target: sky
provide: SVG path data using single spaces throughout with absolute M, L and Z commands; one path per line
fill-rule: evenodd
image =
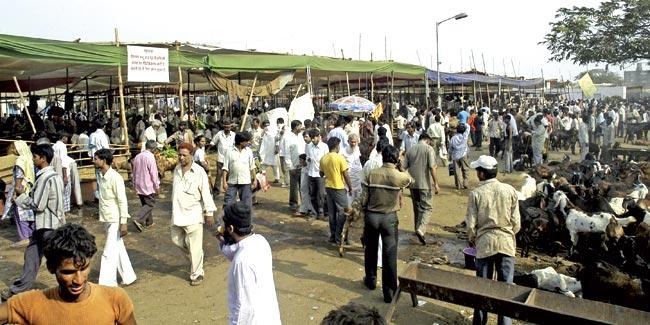
M 465 19 L 444 21 L 439 27 L 440 70 L 454 72 L 470 69 L 470 64 L 483 72 L 510 76 L 541 77 L 543 72 L 545 78 L 572 79 L 581 71 L 605 66 L 580 66 L 567 62 L 549 62 L 550 54 L 544 45 L 538 44 L 550 30 L 550 25 L 558 8 L 576 6 L 597 7 L 600 0 L 549 0 L 541 1 L 509 0 L 399 1 L 335 0 L 322 1 L 256 0 L 239 1 L 195 0 L 171 1 L 131 0 L 92 1 L 84 0 L 21 0 L 4 2 L 0 14 L 0 34 L 6 34 L 53 39 L 109 42 L 114 40 L 114 28 L 118 28 L 121 42 L 172 42 L 177 41 L 211 45 L 235 49 L 253 49 L 261 51 L 341 57 L 341 49 L 346 58 L 382 60 L 386 58 L 405 63 L 417 64 L 435 69 L 435 23 L 463 12 L 469 16 Z

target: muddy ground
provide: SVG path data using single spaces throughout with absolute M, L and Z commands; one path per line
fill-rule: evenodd
M 327 242 L 329 229 L 326 221 L 311 221 L 291 216 L 288 206 L 288 190 L 275 185 L 268 192 L 258 195 L 260 203 L 254 207 L 256 232 L 266 237 L 273 250 L 275 282 L 283 324 L 317 324 L 331 310 L 349 302 L 356 302 L 375 307 L 384 315 L 389 305 L 383 303 L 380 284 L 374 292 L 363 287 L 363 250 L 359 242 L 361 229 L 358 225 L 351 230 L 351 244 L 344 258 L 340 258 L 335 247 Z M 133 225 L 129 224 L 130 233 L 125 239 L 128 252 L 138 277 L 137 282 L 125 288 L 134 303 L 137 320 L 141 324 L 191 324 L 195 323 L 224 324 L 227 320 L 227 272 L 229 263 L 219 252 L 216 238 L 206 229 L 204 235 L 205 263 L 206 279 L 201 286 L 191 287 L 188 282 L 189 261 L 171 242 L 169 230 L 171 205 L 169 200 L 171 174 L 167 173 L 154 214 L 156 226 L 139 234 Z M 461 251 L 467 242 L 459 238 L 457 233 L 446 231 L 444 227 L 453 227 L 464 220 L 468 190 L 456 190 L 446 168 L 438 167 L 438 173 L 441 184 L 441 193 L 433 198 L 434 211 L 429 225 L 428 246 L 420 246 L 413 234 L 413 216 L 411 202 L 407 195 L 404 208 L 399 213 L 399 237 L 398 272 L 403 271 L 408 262 L 416 260 L 460 273 L 473 275 L 472 271 L 463 269 L 464 259 Z M 396 324 L 458 324 L 471 323 L 472 310 L 467 307 L 455 305 L 420 297 L 420 307 L 412 309 L 407 294 L 399 302 L 392 321 Z M 17 239 L 14 226 L 4 221 L 0 226 L 0 287 L 8 286 L 22 270 L 23 249 L 9 249 L 9 244 Z M 69 215 L 69 222 L 82 224 L 96 236 L 100 252 L 105 239 L 103 227 L 97 220 L 96 206 L 86 206 Z M 523 271 L 550 266 L 556 267 L 569 264 L 565 260 L 533 252 L 529 258 L 517 257 L 516 268 Z M 55 279 L 42 266 L 35 287 L 44 288 L 55 285 Z M 506 174 L 500 173 L 498 179 L 520 187 L 521 173 Z M 134 215 L 140 205 L 136 195 L 129 188 L 128 192 L 130 213 Z M 99 251 L 93 261 L 91 281 L 96 282 L 99 268 Z M 481 151 L 471 150 L 470 160 L 487 151 L 487 143 Z M 470 175 L 470 189 L 477 185 L 478 181 L 473 171 Z M 551 157 L 558 160 L 563 153 L 553 153 Z M 221 195 L 216 202 L 220 208 L 222 200 Z

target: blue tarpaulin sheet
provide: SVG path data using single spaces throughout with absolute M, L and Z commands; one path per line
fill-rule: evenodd
M 475 82 L 498 85 L 500 82 L 502 86 L 510 86 L 527 88 L 532 87 L 539 87 L 543 86 L 543 79 L 539 78 L 535 79 L 523 80 L 508 78 L 500 76 L 488 76 L 480 74 L 452 73 L 440 72 L 440 81 L 442 85 L 465 84 Z M 437 71 L 433 70 L 427 70 L 426 74 L 429 79 L 433 81 L 437 81 Z

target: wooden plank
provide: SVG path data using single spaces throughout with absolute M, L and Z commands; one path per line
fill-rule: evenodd
M 466 306 L 478 308 L 491 312 L 501 314 L 526 321 L 540 323 L 562 322 L 560 323 L 575 322 L 582 324 L 650 324 L 650 313 L 625 307 L 585 299 L 571 298 L 563 295 L 530 288 L 442 270 L 416 263 L 411 263 L 403 274 L 399 276 L 399 284 L 401 291 L 424 296 Z

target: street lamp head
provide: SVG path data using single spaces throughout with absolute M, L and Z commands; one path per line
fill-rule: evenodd
M 458 14 L 455 16 L 454 17 L 455 21 L 456 20 L 462 19 L 467 17 L 469 16 L 465 13 L 462 13 Z

